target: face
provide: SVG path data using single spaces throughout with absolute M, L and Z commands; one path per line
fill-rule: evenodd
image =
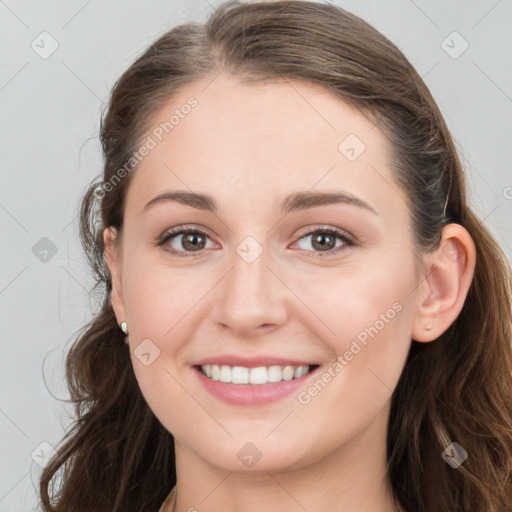
M 306 466 L 344 448 L 376 424 L 383 431 L 392 393 L 400 376 L 410 346 L 417 282 L 412 231 L 405 196 L 391 175 L 389 143 L 376 126 L 326 89 L 303 82 L 270 81 L 248 84 L 224 73 L 217 78 L 186 85 L 154 119 L 146 144 L 150 148 L 134 172 L 126 197 L 123 233 L 114 257 L 115 295 L 112 300 L 118 321 L 128 321 L 130 351 L 136 376 L 147 403 L 180 445 L 211 465 L 239 472 L 248 456 L 262 455 L 256 468 L 264 470 Z M 154 199 L 164 193 L 188 193 L 180 199 Z M 161 128 L 174 115 L 172 128 Z M 205 195 L 208 200 L 194 198 L 193 194 Z

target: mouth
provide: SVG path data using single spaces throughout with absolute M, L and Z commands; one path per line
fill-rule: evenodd
M 278 365 L 251 367 L 222 365 L 216 364 L 207 364 L 203 365 L 197 365 L 193 367 L 204 376 L 213 381 L 218 381 L 223 383 L 239 385 L 251 385 L 258 386 L 277 383 L 284 381 L 290 381 L 299 379 L 317 369 L 320 365 L 304 365 L 296 366 L 288 365 L 284 366 Z

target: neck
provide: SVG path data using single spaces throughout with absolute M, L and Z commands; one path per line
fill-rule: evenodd
M 388 414 L 387 409 L 364 431 L 336 450 L 307 465 L 293 469 L 265 470 L 238 473 L 217 467 L 199 457 L 197 453 L 175 440 L 177 479 L 175 512 L 197 511 L 204 510 L 230 512 L 259 512 L 263 510 L 270 512 L 290 512 L 300 510 L 341 510 L 345 512 L 398 512 L 393 503 L 386 462 L 386 429 Z

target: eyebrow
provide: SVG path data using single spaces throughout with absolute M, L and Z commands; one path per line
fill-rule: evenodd
M 322 206 L 341 203 L 356 206 L 378 215 L 374 208 L 361 199 L 345 192 L 340 191 L 334 192 L 318 192 L 304 191 L 291 194 L 284 199 L 280 204 L 280 208 L 283 213 L 287 213 Z M 160 203 L 171 201 L 176 202 L 201 210 L 216 213 L 218 209 L 215 201 L 212 197 L 207 195 L 183 191 L 164 192 L 150 200 L 143 208 L 143 214 L 153 206 Z

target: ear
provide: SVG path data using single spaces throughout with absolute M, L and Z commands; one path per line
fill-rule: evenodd
M 106 264 L 111 276 L 112 283 L 111 303 L 119 326 L 121 322 L 126 321 L 126 313 L 122 286 L 121 257 L 119 246 L 118 234 L 116 229 L 112 227 L 106 227 L 103 232 L 103 238 L 105 250 L 104 254 Z M 116 239 L 118 243 L 116 246 Z
M 473 277 L 476 260 L 476 252 L 475 245 L 468 231 L 460 225 L 453 223 L 444 227 L 439 247 L 434 251 L 424 255 L 424 271 L 423 280 L 417 289 L 416 298 L 416 311 L 412 327 L 412 339 L 419 342 L 426 342 L 433 341 L 446 331 L 455 320 L 462 309 Z

